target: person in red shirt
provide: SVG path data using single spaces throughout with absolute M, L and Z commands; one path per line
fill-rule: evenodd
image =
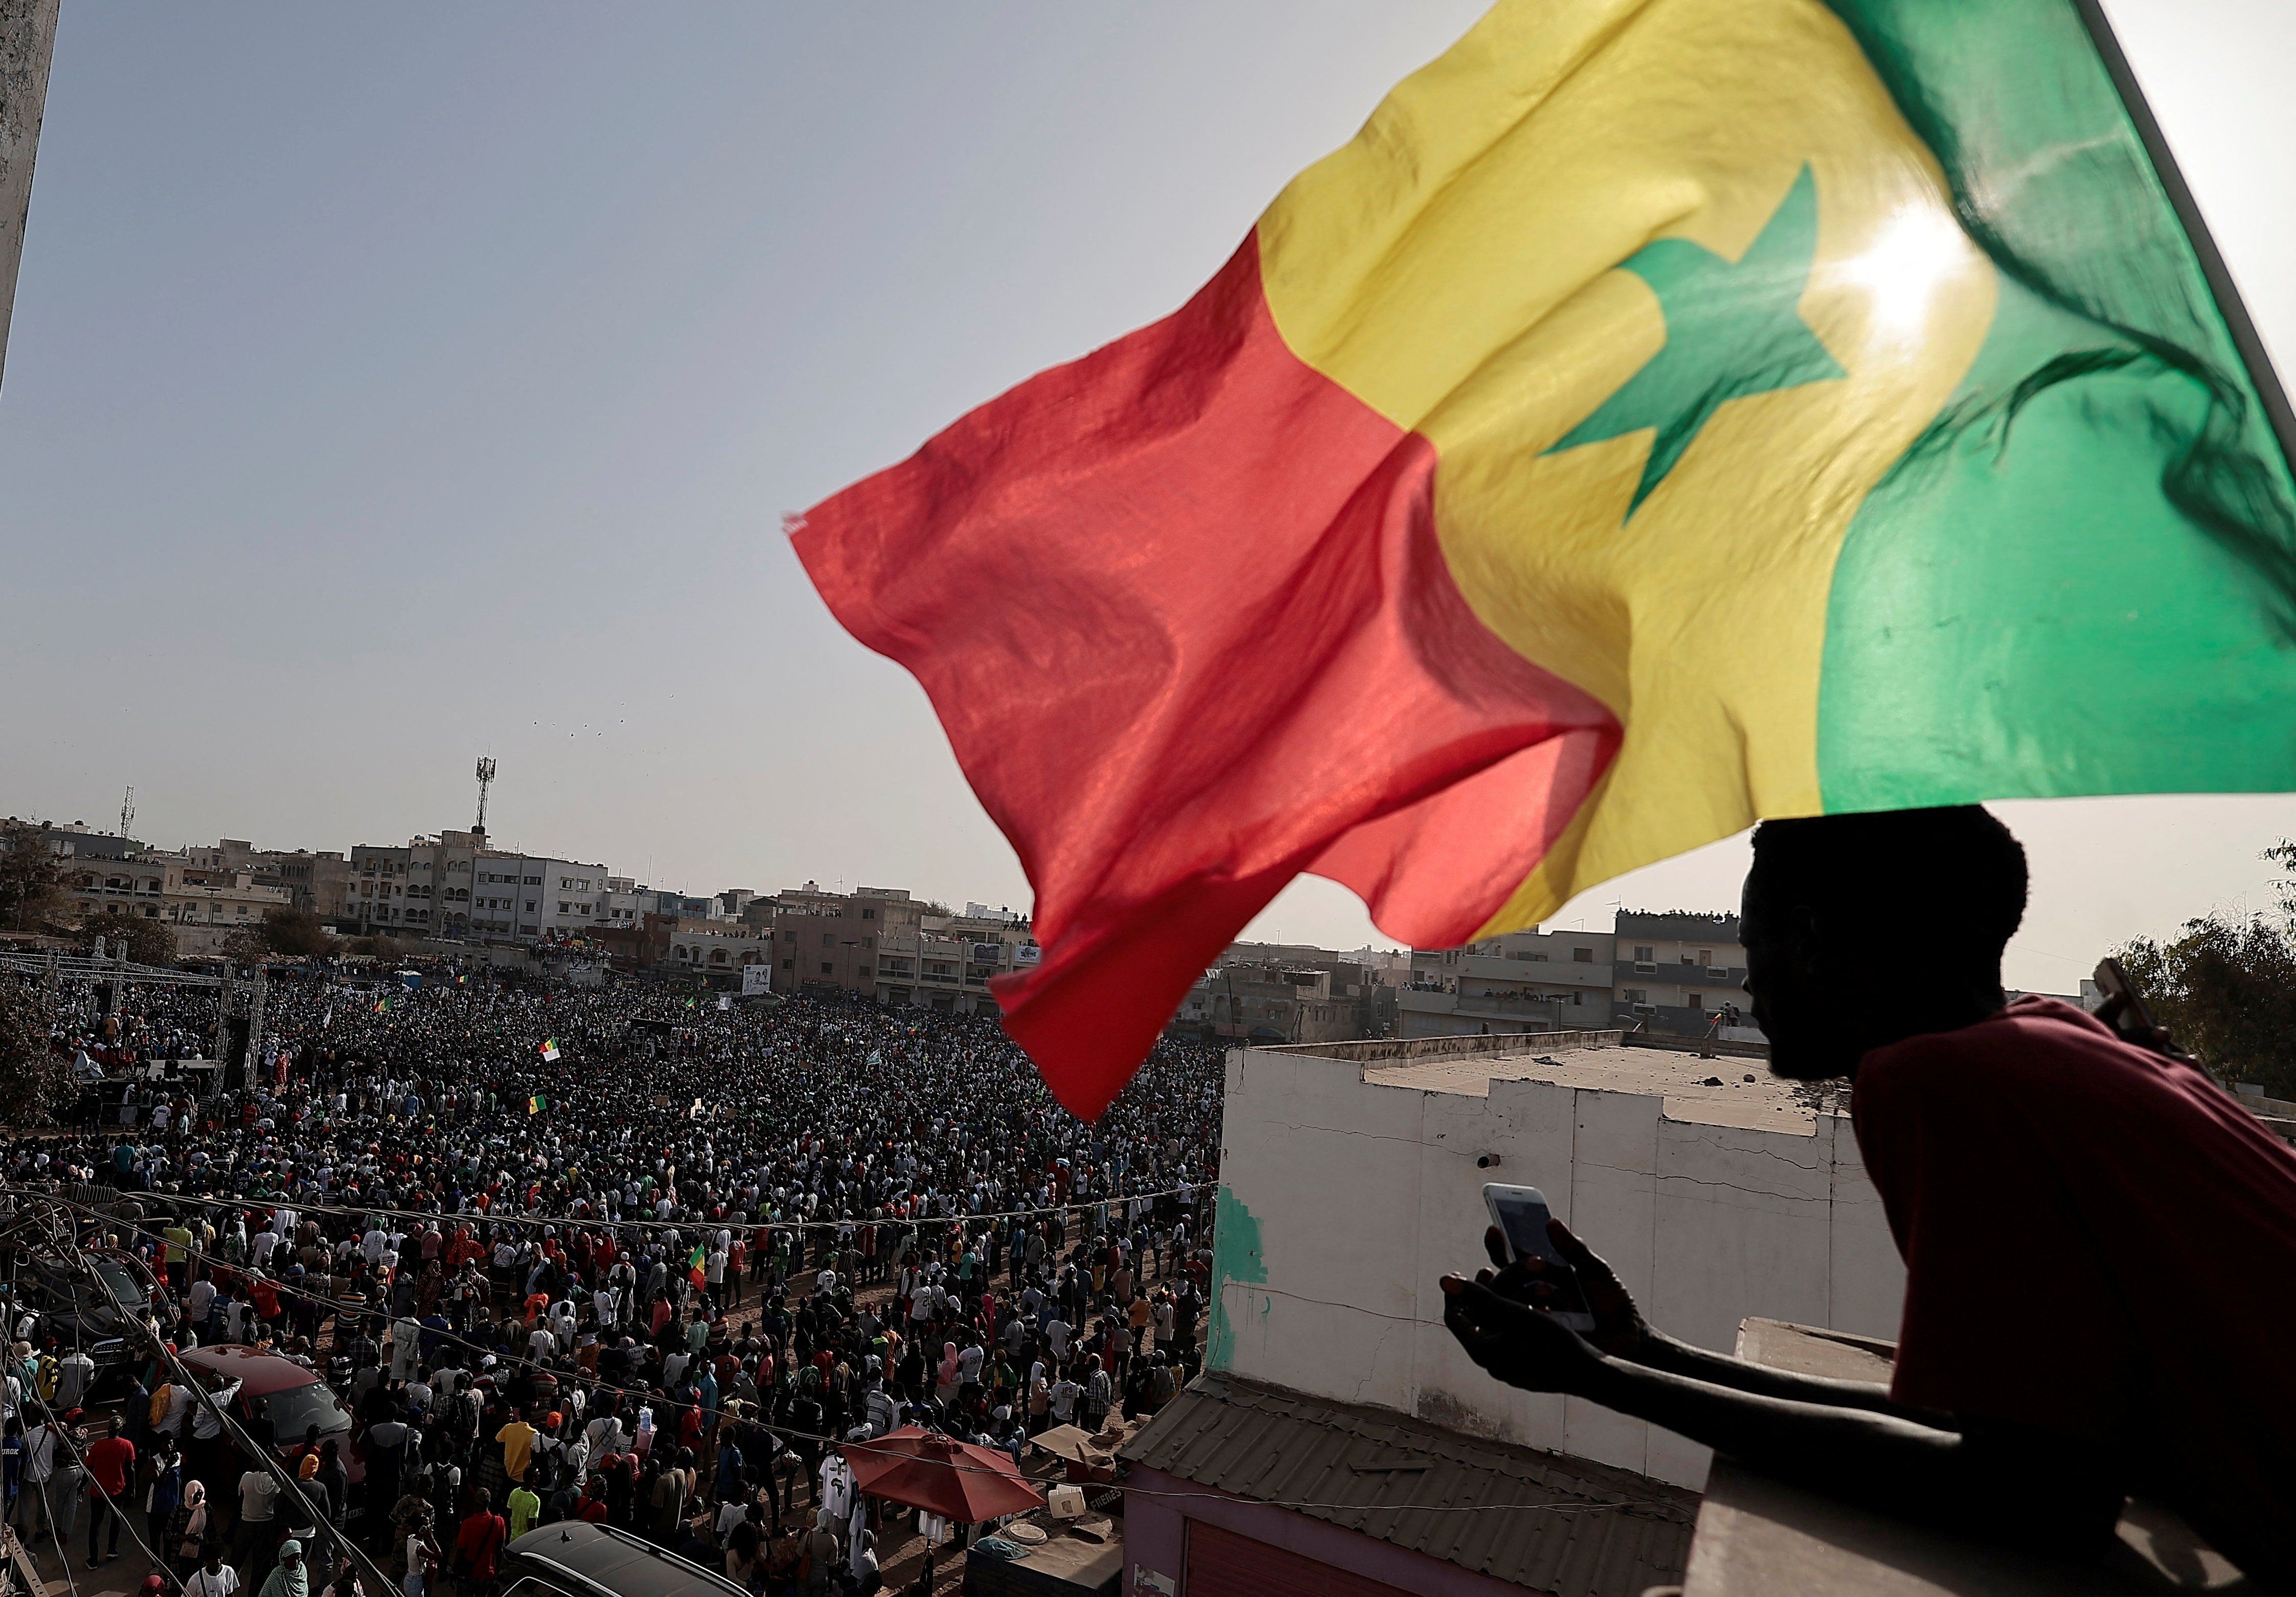
M 585 1493 L 578 1506 L 578 1517 L 588 1523 L 603 1523 L 609 1518 L 610 1511 L 605 1497 L 605 1483 L 603 1476 L 592 1475 L 586 1485 Z
M 86 1447 L 85 1456 L 89 1478 L 88 1491 L 90 1515 L 88 1525 L 87 1567 L 92 1569 L 119 1555 L 121 1512 L 127 1499 L 129 1472 L 136 1459 L 136 1448 L 109 1424 L 104 1424 L 98 1437 Z M 109 1551 L 98 1558 L 99 1532 L 109 1523 Z
M 1898 1514 L 2084 1555 L 2108 1545 L 2126 1494 L 2137 1491 L 2176 1510 L 2260 1591 L 2296 1591 L 2296 1394 L 2257 1373 L 2282 1367 L 2296 1308 L 2296 1154 L 2154 1032 L 2128 1035 L 2054 999 L 2004 1000 L 1998 964 L 2026 906 L 2025 856 L 2006 829 L 1980 807 L 1960 807 L 1766 823 L 1757 832 L 1742 908 L 1748 991 L 1781 1077 L 1851 1080 L 1853 1129 L 1907 1271 L 1898 1347 L 1890 1387 L 1792 1375 L 1690 1347 L 1647 1326 L 1608 1266 L 1558 1222 L 1549 1232 L 1595 1313 L 1587 1339 L 1539 1310 L 1559 1284 L 1535 1262 L 1443 1281 L 1447 1325 L 1477 1364 L 1510 1385 L 1576 1395 L 1685 1435 L 1807 1488 Z
M 491 1584 L 498 1575 L 500 1552 L 506 1538 L 507 1526 L 483 1493 L 472 1493 L 470 1511 L 459 1527 L 453 1553 L 455 1570 L 470 1588 Z

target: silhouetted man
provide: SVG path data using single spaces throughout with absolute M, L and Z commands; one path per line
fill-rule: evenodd
M 1908 1272 L 1898 1356 L 1890 1388 L 1793 1375 L 1686 1346 L 1647 1327 L 1607 1266 L 1557 1222 L 1552 1234 L 1596 1307 L 1597 1330 L 1587 1339 L 1531 1306 L 1550 1294 L 1535 1264 L 1444 1281 L 1447 1325 L 1478 1364 L 1513 1386 L 1573 1394 L 1686 1436 L 1806 1487 L 1912 1517 L 2066 1547 L 2106 1536 L 2132 1489 L 2170 1503 L 2262 1589 L 2296 1590 L 2296 1405 L 2277 1379 L 2296 1330 L 2296 1155 L 2190 1064 L 2126 1042 L 2078 1008 L 2042 998 L 2004 1003 L 1999 959 L 2025 908 L 2023 850 L 1986 811 L 1963 807 L 1767 823 L 1758 831 L 1742 905 L 1749 991 L 1780 1077 L 1852 1079 L 1854 1129 Z

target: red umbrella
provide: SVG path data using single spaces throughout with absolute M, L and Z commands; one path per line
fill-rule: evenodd
M 957 1523 L 975 1524 L 1043 1505 L 1044 1497 L 1023 1479 L 1009 1455 L 909 1426 L 874 1441 L 844 1444 L 843 1454 L 853 1472 L 857 1487 L 865 1494 L 920 1509 Z

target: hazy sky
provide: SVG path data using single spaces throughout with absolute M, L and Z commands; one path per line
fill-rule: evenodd
M 939 4 L 150 7 L 65 0 L 1 406 L 0 812 L 106 822 L 132 782 L 147 839 L 338 848 L 470 822 L 473 758 L 496 756 L 496 836 L 693 890 L 844 881 L 1020 905 L 1027 884 L 958 774 L 920 690 L 835 627 L 784 545 L 778 519 L 886 463 L 1013 381 L 1168 312 L 1215 270 L 1289 175 L 1349 136 L 1385 89 L 1469 25 L 1481 0 L 1225 0 L 1220 4 Z M 2296 350 L 2295 10 L 2284 0 L 2116 0 L 2110 8 L 2269 342 Z M 2066 991 L 2112 942 L 2264 896 L 2258 849 L 2296 829 L 2296 799 L 2103 800 L 2007 807 L 2037 861 L 2036 908 L 2012 954 L 2013 982 Z M 1734 904 L 1744 847 L 1730 842 L 1624 880 L 1565 910 L 1562 924 L 1628 905 L 1718 907 Z M 1308 881 L 1280 898 L 1255 931 L 1352 947 L 1375 934 L 1345 889 Z

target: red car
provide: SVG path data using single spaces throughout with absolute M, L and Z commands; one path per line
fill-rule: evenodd
M 230 1407 L 233 1415 L 256 1440 L 271 1444 L 283 1459 L 300 1448 L 311 1426 L 317 1426 L 320 1441 L 335 1440 L 351 1483 L 365 1479 L 363 1449 L 352 1444 L 353 1416 L 316 1372 L 284 1356 L 237 1344 L 197 1348 L 183 1355 L 183 1363 L 213 1391 L 235 1380 L 242 1384 Z

